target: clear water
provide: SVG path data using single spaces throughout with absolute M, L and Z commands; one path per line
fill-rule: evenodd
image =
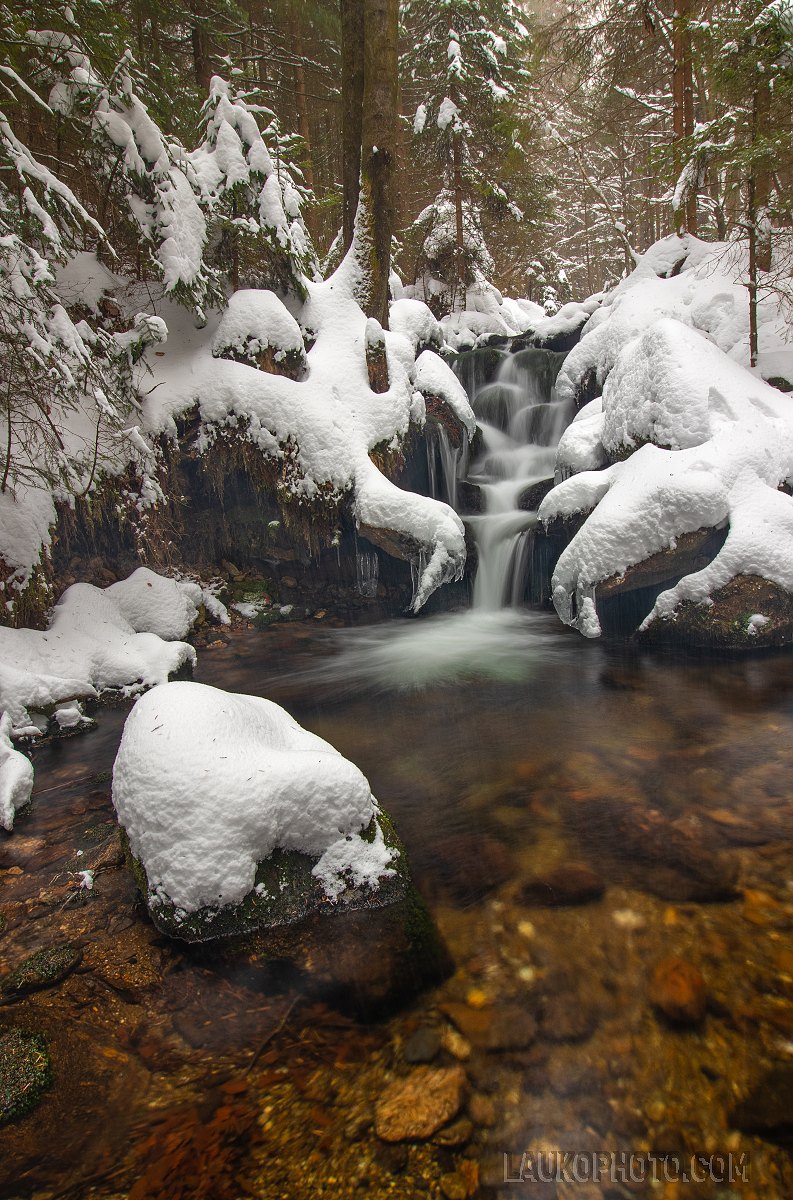
M 672 1184 L 537 1191 L 536 1196 L 600 1198 L 701 1196 L 703 1200 L 790 1200 L 793 1165 L 781 1127 L 755 1139 L 732 1113 L 736 1100 L 756 1087 L 774 1103 L 764 1073 L 793 1063 L 793 658 L 788 654 L 723 661 L 583 641 L 550 615 L 517 607 L 517 561 L 533 516 L 516 509 L 521 489 L 547 473 L 562 416 L 535 361 L 530 372 L 506 361 L 499 380 L 475 396 L 486 434 L 485 452 L 474 468 L 488 498 L 476 530 L 482 566 L 471 611 L 330 632 L 317 621 L 235 631 L 228 644 L 199 650 L 198 681 L 274 699 L 362 768 L 405 841 L 415 878 L 455 959 L 456 974 L 395 1018 L 369 1027 L 307 995 L 299 978 L 243 956 L 234 970 L 159 938 L 136 903 L 134 881 L 116 859 L 98 871 L 90 894 L 77 886 L 79 872 L 115 845 L 108 778 L 127 708 L 105 708 L 93 733 L 38 747 L 34 805 L 10 837 L 0 832 L 0 972 L 35 950 L 70 939 L 84 947 L 82 968 L 60 985 L 0 1008 L 0 1025 L 44 1029 L 52 1046 L 56 1082 L 36 1113 L 0 1131 L 0 1196 L 68 1200 L 207 1200 L 446 1196 L 508 1197 L 536 1193 L 503 1182 L 504 1157 L 531 1148 L 752 1154 L 749 1177 L 686 1191 Z M 374 1108 L 395 1079 L 411 1077 L 404 1046 L 424 1026 L 444 1041 L 433 1067 L 463 1066 L 470 1097 L 458 1123 L 428 1140 L 389 1146 L 372 1129 Z M 709 1008 L 700 1024 L 676 1027 L 657 1012 L 647 993 L 653 970 L 672 955 L 701 971 Z M 530 886 L 553 870 L 569 871 L 583 864 L 603 881 L 602 897 L 567 909 L 538 904 Z M 529 1013 L 537 1032 L 515 1047 L 514 1030 Z M 370 585 L 374 569 L 362 559 L 358 584 Z M 488 1049 L 476 1041 L 477 1022 L 487 1033 Z

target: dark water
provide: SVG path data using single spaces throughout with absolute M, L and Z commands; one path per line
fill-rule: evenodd
M 55 1084 L 35 1114 L 0 1131 L 0 1196 L 168 1197 L 481 1195 L 790 1197 L 793 1184 L 783 1116 L 755 1134 L 735 1105 L 757 1085 L 782 1114 L 793 1061 L 793 804 L 793 656 L 728 661 L 639 654 L 628 648 L 585 643 L 547 615 L 510 612 L 457 615 L 329 633 L 316 622 L 235 632 L 228 646 L 199 651 L 197 680 L 274 699 L 360 766 L 406 842 L 416 876 L 456 960 L 456 975 L 396 1018 L 370 1028 L 301 993 L 299 983 L 258 962 L 231 973 L 163 941 L 136 906 L 134 883 L 118 862 L 107 778 L 127 709 L 103 708 L 92 733 L 37 748 L 35 804 L 10 837 L 0 834 L 0 958 L 4 971 L 36 949 L 70 938 L 83 946 L 83 964 L 65 983 L 0 1009 L 0 1023 L 45 1030 L 53 1050 Z M 503 1155 L 528 1148 L 752 1154 L 750 1177 L 727 1184 L 555 1185 L 532 1191 L 503 1181 Z M 404 1042 L 428 1024 L 444 1044 L 433 1066 L 460 1063 L 467 1075 L 468 1106 L 446 1131 L 420 1142 L 384 1144 L 372 1130 L 372 1109 L 393 1079 L 408 1075 Z M 647 990 L 659 961 L 680 958 L 702 973 L 708 1013 L 693 1025 L 675 1025 L 654 1008 Z M 532 880 L 574 877 L 579 864 L 603 880 L 603 896 L 567 908 L 538 904 Z M 537 1029 L 511 1045 L 502 1028 L 518 1027 L 527 1013 Z M 93 891 L 78 887 L 79 872 L 97 865 Z

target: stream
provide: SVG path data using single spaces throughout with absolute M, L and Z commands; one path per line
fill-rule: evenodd
M 109 795 L 109 775 L 128 705 L 103 706 L 92 732 L 36 746 L 34 803 L 9 836 L 0 831 L 0 975 L 36 950 L 72 940 L 83 949 L 82 964 L 60 984 L 2 1006 L 0 1025 L 43 1030 L 50 1043 L 55 1081 L 35 1113 L 0 1130 L 0 1198 L 107 1200 L 356 1197 L 535 1197 L 788 1200 L 793 1193 L 793 889 L 793 804 L 793 660 L 788 653 L 723 660 L 581 640 L 551 613 L 524 607 L 535 512 L 519 507 L 528 490 L 552 473 L 555 443 L 570 415 L 552 398 L 557 356 L 528 350 L 504 361 L 494 382 L 467 382 L 483 432 L 483 450 L 466 471 L 482 495 L 482 511 L 469 517 L 480 561 L 470 610 L 343 629 L 317 620 L 285 622 L 261 631 L 246 624 L 199 638 L 197 681 L 273 699 L 359 766 L 401 833 L 419 887 L 453 955 L 455 974 L 390 1019 L 368 1025 L 304 992 L 300 980 L 261 960 L 230 968 L 167 942 L 148 923 L 121 858 Z M 681 1184 L 674 1178 L 528 1185 L 505 1177 L 528 1148 L 591 1153 L 652 1152 L 665 1164 L 732 1156 L 740 1169 Z M 465 1071 L 466 1101 L 459 1112 L 430 1138 L 384 1143 L 372 1128 L 373 1109 L 388 1087 L 424 1062 Z M 673 1020 L 658 1002 L 658 970 L 671 962 L 677 1002 L 702 1009 L 689 1020 Z M 454 456 L 448 456 L 447 493 L 457 487 Z M 93 888 L 79 886 L 83 870 L 92 871 Z

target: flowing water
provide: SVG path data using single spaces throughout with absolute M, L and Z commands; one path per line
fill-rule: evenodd
M 793 1191 L 789 1109 L 793 1068 L 793 804 L 793 659 L 787 654 L 721 661 L 580 640 L 549 613 L 520 608 L 520 561 L 533 520 L 518 504 L 526 489 L 548 475 L 562 414 L 525 356 L 473 397 L 487 440 L 469 473 L 485 492 L 484 512 L 474 519 L 481 563 L 476 607 L 463 613 L 332 631 L 321 621 L 286 623 L 261 631 L 244 626 L 200 644 L 196 679 L 228 689 L 269 696 L 359 765 L 401 832 L 417 881 L 454 956 L 455 975 L 391 1019 L 369 1026 L 305 993 L 300 979 L 255 960 L 231 970 L 159 938 L 136 903 L 134 883 L 119 857 L 107 780 L 127 708 L 102 708 L 94 732 L 37 747 L 35 803 L 0 850 L 0 972 L 38 949 L 72 940 L 84 950 L 81 966 L 63 982 L 0 1008 L 0 1026 L 43 1030 L 50 1042 L 55 1080 L 37 1112 L 0 1131 L 0 1196 L 110 1200 L 356 1197 L 515 1197 L 788 1200 Z M 377 1137 L 373 1109 L 395 1080 L 414 1077 L 417 1032 L 434 1069 L 461 1066 L 468 1088 L 462 1109 L 429 1137 L 392 1144 Z M 654 1152 L 669 1156 L 661 1181 L 524 1185 L 504 1180 L 525 1149 Z M 692 1156 L 735 1155 L 733 1181 L 674 1182 L 674 1164 Z M 667 1019 L 654 1002 L 653 975 L 669 959 L 676 999 L 706 1006 L 687 1024 Z M 93 890 L 78 886 L 84 869 L 95 870 Z M 362 560 L 359 583 L 368 587 L 374 568 Z

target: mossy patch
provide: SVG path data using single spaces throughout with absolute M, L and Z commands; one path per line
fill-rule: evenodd
M 370 842 L 376 835 L 376 819 L 380 825 L 386 845 L 396 853 L 391 865 L 396 873 L 382 878 L 376 890 L 347 888 L 333 901 L 328 898 L 320 881 L 311 874 L 318 858 L 295 851 L 276 849 L 269 857 L 258 865 L 253 888 L 240 903 L 216 907 L 206 907 L 189 914 L 151 889 L 144 866 L 131 852 L 128 840 L 122 829 L 122 846 L 154 925 L 164 934 L 188 942 L 240 939 L 255 931 L 294 924 L 313 914 L 384 907 L 401 899 L 412 885 L 404 860 L 404 851 L 389 819 L 382 812 L 360 835 Z
M 19 996 L 55 985 L 63 979 L 81 963 L 83 951 L 68 942 L 59 946 L 43 949 L 35 953 L 25 960 L 13 971 L 0 981 L 0 994 L 6 997 Z
M 34 1109 L 40 1101 L 42 1094 L 52 1081 L 51 1065 L 46 1040 L 43 1035 L 13 1028 L 0 1035 L 0 1126 L 23 1116 Z
M 777 584 L 753 575 L 739 575 L 712 595 L 710 604 L 701 604 L 684 600 L 670 617 L 655 620 L 640 636 L 643 641 L 668 643 L 709 649 L 756 650 L 793 644 L 793 597 Z M 765 621 L 757 622 L 756 616 L 764 617 Z

